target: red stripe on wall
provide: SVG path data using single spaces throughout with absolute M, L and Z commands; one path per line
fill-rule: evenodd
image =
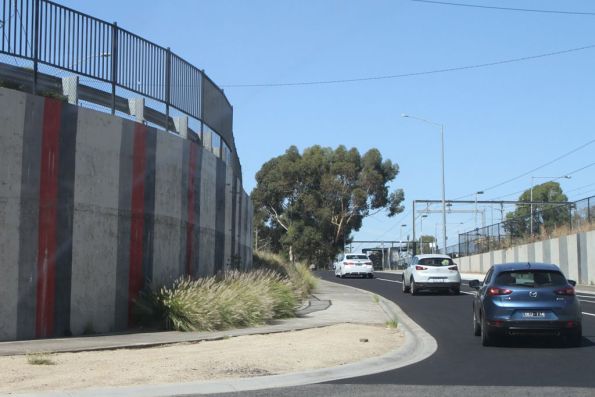
M 133 305 L 143 285 L 143 275 L 142 271 L 143 255 L 143 246 L 145 187 L 146 161 L 146 145 L 147 127 L 138 123 L 135 125 L 133 146 L 133 161 L 131 211 L 130 263 L 129 272 L 129 294 L 128 298 L 129 308 L 129 323 L 132 324 L 132 313 Z
M 195 178 L 196 170 L 197 152 L 198 148 L 196 144 L 190 142 L 189 168 L 187 189 L 188 189 L 187 215 L 188 213 L 186 244 L 186 272 L 190 277 L 192 274 L 192 259 L 193 237 L 195 218 Z
M 40 178 L 39 215 L 36 295 L 36 337 L 43 337 L 51 336 L 53 332 L 55 291 L 57 240 L 57 215 L 59 155 L 59 141 L 62 103 L 58 100 L 46 99 L 44 105 L 41 154 Z

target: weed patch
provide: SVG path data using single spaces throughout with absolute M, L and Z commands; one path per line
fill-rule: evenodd
M 33 365 L 53 365 L 57 364 L 50 358 L 51 354 L 49 353 L 28 353 L 26 356 L 28 364 Z

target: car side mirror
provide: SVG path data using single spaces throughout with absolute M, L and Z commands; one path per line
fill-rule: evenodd
M 567 280 L 569 284 L 573 286 L 574 288 L 576 285 L 576 281 L 574 280 Z
M 470 288 L 476 289 L 479 290 L 481 284 L 479 280 L 470 280 L 468 284 Z

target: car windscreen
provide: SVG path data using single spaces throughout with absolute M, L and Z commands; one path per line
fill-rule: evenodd
M 419 265 L 430 266 L 440 267 L 443 266 L 453 266 L 454 264 L 451 258 L 443 258 L 437 257 L 435 258 L 423 258 L 419 259 L 418 263 Z
M 566 286 L 567 282 L 562 273 L 556 271 L 542 270 L 528 270 L 524 271 L 511 271 L 499 273 L 495 281 L 496 284 L 502 286 L 511 286 L 516 287 L 521 286 L 532 288 L 554 286 Z
M 365 255 L 346 255 L 346 259 L 354 259 L 365 260 L 369 258 Z

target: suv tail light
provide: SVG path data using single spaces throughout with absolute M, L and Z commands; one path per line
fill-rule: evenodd
M 513 292 L 512 290 L 494 287 L 492 287 L 488 289 L 487 294 L 489 296 L 493 296 L 508 295 L 512 293 Z
M 575 295 L 575 291 L 574 288 L 570 287 L 567 287 L 565 288 L 554 290 L 555 294 L 560 295 L 573 296 Z
M 417 265 L 415 267 L 416 270 L 427 270 L 428 268 L 423 266 Z
M 458 267 L 456 266 L 452 266 L 447 269 L 451 270 L 455 270 L 454 271 L 458 270 Z

